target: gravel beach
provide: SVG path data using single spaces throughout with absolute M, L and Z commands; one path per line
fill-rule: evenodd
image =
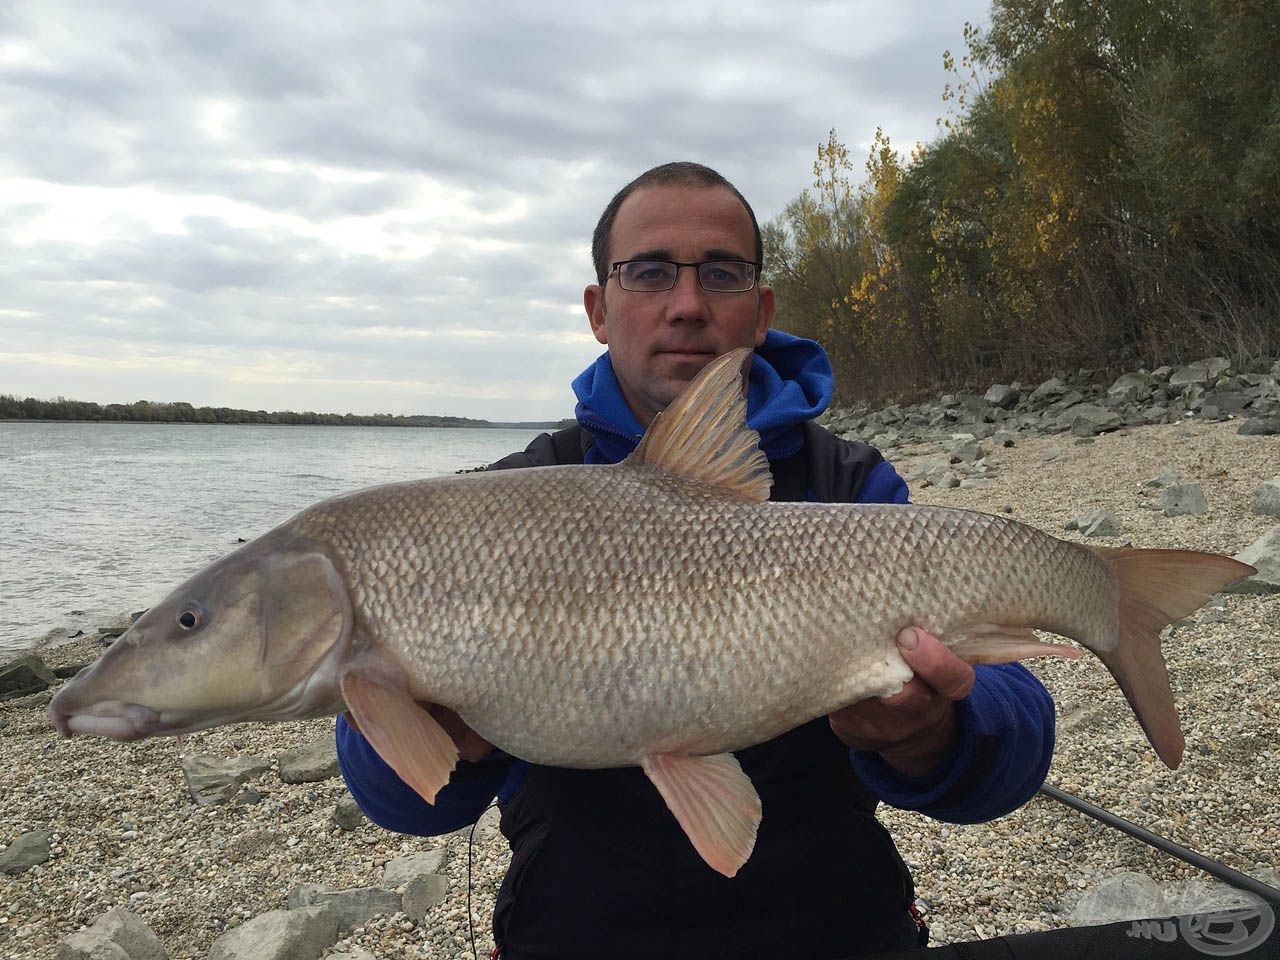
M 332 721 L 222 728 L 189 736 L 127 744 L 82 737 L 60 741 L 44 719 L 48 693 L 0 703 L 0 850 L 27 831 L 51 831 L 51 858 L 15 876 L 0 875 L 0 957 L 53 958 L 60 941 L 111 907 L 127 907 L 148 923 L 174 958 L 203 957 L 217 936 L 259 914 L 285 907 L 290 888 L 312 882 L 338 889 L 380 885 L 385 862 L 404 853 L 445 848 L 448 897 L 418 925 L 402 914 L 385 915 L 343 936 L 335 950 L 361 947 L 378 957 L 468 958 L 467 833 L 432 839 L 400 837 L 366 823 L 346 832 L 330 816 L 346 792 L 341 779 L 285 785 L 273 766 L 279 755 L 330 733 Z M 1249 874 L 1280 866 L 1280 697 L 1280 595 L 1227 594 L 1167 632 L 1164 646 L 1187 737 L 1187 757 L 1176 772 L 1161 766 L 1107 671 L 1094 659 L 1032 661 L 1058 703 L 1058 747 L 1049 782 Z M 1086 442 L 1064 435 L 1025 437 L 1008 449 L 990 443 L 991 482 L 983 487 L 915 487 L 913 501 L 1002 513 L 1068 539 L 1082 539 L 1063 525 L 1091 509 L 1106 508 L 1119 520 L 1120 533 L 1091 543 L 1238 553 L 1277 524 L 1276 518 L 1250 513 L 1250 491 L 1280 473 L 1280 436 L 1238 436 L 1236 422 L 1187 422 L 1110 432 Z M 882 816 L 915 873 L 919 895 L 928 903 L 934 944 L 1064 926 L 1081 892 L 1120 870 L 1138 870 L 1164 883 L 1201 878 L 1199 872 L 1043 798 L 991 824 L 961 827 L 882 807 Z M 261 799 L 197 807 L 184 782 L 179 751 L 265 758 L 273 767 L 247 782 Z M 471 912 L 479 953 L 488 956 L 493 893 L 510 857 L 490 813 L 475 834 Z M 1169 517 L 1152 508 L 1159 496 L 1144 483 L 1168 467 L 1204 488 L 1208 513 Z M 101 652 L 98 643 L 83 640 L 38 652 L 52 666 L 83 662 Z M 903 475 L 937 447 L 898 450 L 893 459 Z

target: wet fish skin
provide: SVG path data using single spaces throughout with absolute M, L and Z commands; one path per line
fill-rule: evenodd
M 454 742 L 416 701 L 444 704 L 495 745 L 532 762 L 575 767 L 642 766 L 709 865 L 731 876 L 749 856 L 760 816 L 759 799 L 731 753 L 860 699 L 896 692 L 912 674 L 893 643 L 901 626 L 922 625 L 974 663 L 1074 651 L 1037 642 L 1031 626 L 1077 639 L 1098 655 L 1115 675 L 1161 757 L 1176 766 L 1183 743 L 1159 645 L 1158 631 L 1252 568 L 1224 557 L 1180 551 L 1101 550 L 1068 543 L 1006 518 L 936 507 L 769 503 L 770 472 L 746 419 L 737 373 L 741 352 L 717 360 L 652 424 L 637 452 L 623 464 L 504 471 L 382 486 L 321 502 L 195 576 L 136 622 L 99 662 L 62 690 L 50 705 L 50 719 L 62 733 L 88 732 L 128 739 L 252 719 L 286 719 L 333 714 L 346 705 L 383 759 L 430 802 L 458 760 Z

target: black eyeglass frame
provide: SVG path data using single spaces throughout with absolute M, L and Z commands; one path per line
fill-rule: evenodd
M 725 258 L 719 258 L 695 262 L 681 262 L 649 257 L 644 257 L 613 262 L 607 279 L 617 274 L 620 288 L 629 292 L 653 293 L 666 292 L 674 288 L 679 279 L 679 269 L 683 267 L 695 267 L 695 276 L 700 289 L 706 292 L 725 294 L 734 294 L 750 292 L 758 286 L 763 262 Z M 677 268 L 670 287 L 656 289 L 636 289 L 625 287 L 622 283 L 620 267 L 632 263 L 644 263 L 667 264 Z M 706 287 L 703 282 L 700 268 L 710 264 L 744 264 L 754 268 L 751 285 L 741 290 L 719 290 Z

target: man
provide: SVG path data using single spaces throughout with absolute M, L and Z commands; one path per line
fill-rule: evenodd
M 442 834 L 474 821 L 496 794 L 513 857 L 495 907 L 494 936 L 503 957 L 842 957 L 910 947 L 922 941 L 923 927 L 911 914 L 912 877 L 873 811 L 878 800 L 959 823 L 992 819 L 1030 799 L 1047 773 L 1053 746 L 1053 704 L 1040 684 L 1020 664 L 972 668 L 915 625 L 898 636 L 899 648 L 916 675 L 897 696 L 858 703 L 736 755 L 761 796 L 764 815 L 753 855 L 735 878 L 720 877 L 699 858 L 651 783 L 639 769 L 582 771 L 534 766 L 495 750 L 448 711 L 432 709 L 458 743 L 464 759 L 433 808 L 402 783 L 344 717 L 338 720 L 339 759 L 352 792 L 370 818 L 389 829 L 416 834 Z M 841 441 L 807 421 L 825 409 L 833 389 L 830 365 L 818 344 L 770 331 L 774 292 L 757 281 L 762 255 L 759 227 L 745 198 L 717 173 L 694 163 L 657 166 L 623 188 L 604 211 L 592 240 L 597 282 L 585 289 L 584 304 L 593 333 L 608 351 L 574 381 L 579 426 L 538 440 L 493 466 L 501 469 L 575 462 L 616 463 L 632 450 L 649 423 L 711 359 L 737 347 L 755 347 L 749 381 L 748 424 L 758 431 L 774 476 L 772 499 L 905 503 L 906 485 L 872 447 Z

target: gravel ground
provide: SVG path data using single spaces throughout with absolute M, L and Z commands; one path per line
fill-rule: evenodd
M 0 876 L 0 957 L 52 958 L 60 940 L 111 907 L 126 906 L 144 918 L 175 958 L 202 957 L 217 935 L 259 913 L 284 907 L 288 889 L 305 881 L 339 888 L 379 885 L 383 864 L 394 856 L 444 845 L 450 895 L 419 927 L 401 915 L 384 917 L 350 934 L 338 947 L 362 946 L 378 957 L 469 958 L 466 833 L 433 840 L 397 837 L 367 823 L 349 834 L 330 822 L 330 812 L 346 792 L 341 780 L 286 786 L 271 770 L 248 783 L 266 796 L 260 803 L 198 807 L 188 798 L 174 739 L 124 745 L 97 739 L 58 740 L 49 729 L 38 697 L 0 704 L 0 848 L 28 829 L 54 831 L 51 860 L 18 876 Z M 1280 706 L 1280 596 L 1221 596 L 1169 634 L 1165 646 L 1188 740 L 1187 757 L 1177 772 L 1160 766 L 1106 670 L 1094 659 L 1033 661 L 1058 703 L 1059 744 L 1049 781 L 1245 872 L 1279 866 Z M 1238 437 L 1235 424 L 1190 423 L 1134 429 L 1080 444 L 1068 436 L 1036 437 L 991 453 L 994 480 L 988 487 L 914 490 L 915 501 L 1005 513 L 1063 537 L 1065 522 L 1096 506 L 1112 510 L 1122 525 L 1121 535 L 1097 543 L 1238 552 L 1272 527 L 1274 519 L 1249 514 L 1249 494 L 1258 483 L 1280 473 L 1280 437 Z M 1119 870 L 1139 870 L 1162 882 L 1196 878 L 1199 872 L 1039 797 L 996 823 L 955 827 L 887 808 L 882 815 L 916 873 L 919 894 L 930 903 L 933 941 L 939 943 L 1063 926 L 1081 891 Z M 226 728 L 188 736 L 181 750 L 272 759 L 331 730 L 330 721 Z M 487 956 L 493 894 L 510 857 L 490 813 L 476 831 L 472 912 L 479 951 Z M 1157 498 L 1142 484 L 1168 465 L 1205 488 L 1209 514 L 1171 518 L 1143 508 Z M 52 666 L 92 659 L 98 648 L 82 641 L 42 652 Z M 903 474 L 929 449 L 919 446 L 893 456 Z M 1041 456 L 1055 446 L 1063 453 L 1049 464 Z

